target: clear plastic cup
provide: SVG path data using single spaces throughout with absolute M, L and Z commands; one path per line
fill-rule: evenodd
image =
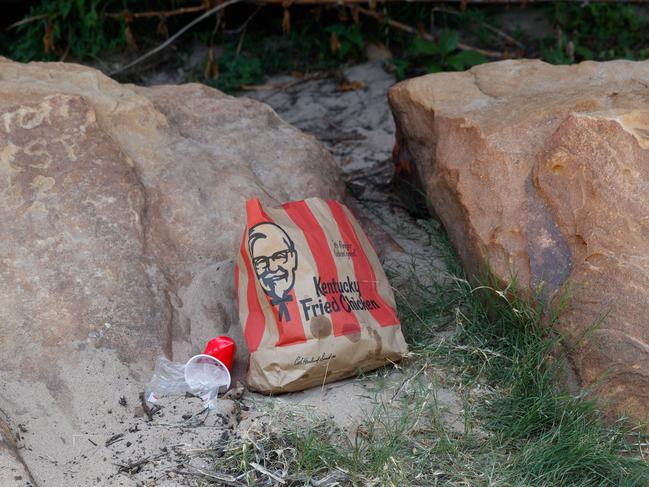
M 216 397 L 217 393 L 227 391 L 230 386 L 231 380 L 231 376 L 227 367 L 218 359 L 209 355 L 203 354 L 198 354 L 189 359 L 184 368 L 184 378 L 191 391 L 202 396 L 209 393 L 210 397 Z

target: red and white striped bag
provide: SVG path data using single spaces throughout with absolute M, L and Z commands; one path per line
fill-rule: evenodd
M 359 370 L 367 371 L 398 360 L 408 351 L 395 310 L 394 295 L 373 247 L 357 221 L 348 209 L 337 201 L 313 198 L 301 201 L 287 203 L 278 208 L 263 208 L 259 200 L 249 200 L 246 207 L 247 223 L 237 260 L 236 279 L 238 305 L 240 320 L 250 352 L 247 382 L 251 389 L 267 393 L 295 391 L 354 375 Z

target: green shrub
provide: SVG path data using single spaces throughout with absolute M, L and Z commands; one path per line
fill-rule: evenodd
M 587 60 L 635 59 L 647 57 L 646 45 L 649 40 L 648 19 L 636 6 L 625 4 L 586 4 L 567 2 L 556 2 L 548 10 L 551 23 L 555 30 L 555 35 L 542 43 L 541 54 L 544 59 L 555 64 L 566 64 Z
M 108 2 L 97 0 L 45 0 L 32 7 L 27 18 L 37 19 L 17 26 L 17 39 L 12 43 L 9 54 L 15 59 L 22 61 L 41 60 L 56 60 L 68 55 L 79 60 L 98 57 L 102 53 L 125 45 L 124 27 L 120 21 L 108 22 L 101 16 Z
M 458 46 L 460 39 L 459 32 L 450 30 L 442 30 L 439 35 L 437 42 L 432 42 L 418 37 L 414 38 L 410 46 L 409 53 L 416 58 L 423 60 L 426 71 L 430 73 L 444 71 L 461 71 L 476 65 L 486 62 L 487 60 L 483 55 L 477 52 L 468 50 L 458 50 Z
M 253 85 L 263 82 L 264 76 L 261 59 L 245 54 L 238 54 L 232 49 L 228 49 L 218 58 L 219 74 L 218 79 L 206 81 L 208 84 L 217 88 L 225 92 L 232 92 L 237 90 L 242 85 Z

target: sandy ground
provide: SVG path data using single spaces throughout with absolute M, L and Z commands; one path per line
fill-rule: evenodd
M 0 395 L 13 401 L 12 410 L 20 410 L 20 404 L 37 404 L 11 420 L 18 428 L 17 447 L 32 476 L 14 459 L 0 453 L 0 480 L 2 486 L 154 486 L 195 485 L 198 477 L 216 469 L 209 454 L 212 447 L 242 435 L 256 424 L 276 425 L 286 418 L 300 415 L 306 419 L 322 418 L 333 423 L 351 438 L 364 419 L 372 415 L 377 404 L 391 403 L 401 392 L 414 371 L 405 366 L 385 368 L 357 379 L 351 379 L 296 393 L 270 398 L 251 393 L 237 387 L 220 400 L 215 410 L 206 411 L 198 398 L 177 397 L 164 399 L 157 411 L 145 411 L 139 396 L 149 376 L 143 366 L 123 366 L 108 350 L 94 349 L 91 336 L 79 348 L 77 364 L 65 373 L 75 376 L 79 388 L 67 402 L 53 396 L 46 387 L 36 395 L 24 397 L 20 385 L 10 377 L 0 376 Z M 397 290 L 404 289 L 416 269 L 425 269 L 428 277 L 444 270 L 436 242 L 431 241 L 421 222 L 414 219 L 401 208 L 388 190 L 393 168 L 390 157 L 395 129 L 386 99 L 387 89 L 395 82 L 378 61 L 350 68 L 335 78 L 301 80 L 285 77 L 268 80 L 277 89 L 246 94 L 269 104 L 286 120 L 324 142 L 334 155 L 353 195 L 348 202 L 364 223 L 381 256 Z M 439 387 L 436 392 L 444 421 L 457 431 L 462 429 L 461 402 L 451 390 Z M 59 437 L 44 437 L 40 432 L 63 417 L 77 417 L 77 423 L 56 424 Z M 100 410 L 88 410 L 83 402 L 92 396 L 92 403 L 106 405 Z M 342 91 L 344 83 L 354 83 L 359 89 Z M 105 377 L 117 377 L 121 382 L 112 383 Z M 68 414 L 58 409 L 57 403 L 64 404 Z

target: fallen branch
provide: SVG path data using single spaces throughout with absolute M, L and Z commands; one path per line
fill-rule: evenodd
M 128 9 L 121 12 L 105 13 L 106 17 L 111 18 L 122 18 L 126 19 L 147 18 L 164 18 L 191 13 L 200 12 L 206 10 L 207 6 L 203 5 L 180 8 L 175 10 L 163 11 L 131 12 Z
M 350 7 L 358 12 L 376 19 L 398 29 L 411 34 L 420 36 L 424 39 L 432 42 L 436 42 L 435 37 L 427 33 L 421 33 L 415 28 L 403 23 L 388 18 L 379 12 L 373 11 L 355 5 Z M 501 59 L 505 58 L 504 53 L 500 52 L 482 49 L 462 43 L 458 43 L 458 48 L 461 50 L 475 51 L 489 58 Z
M 182 35 L 194 26 L 210 16 L 234 4 L 239 3 L 244 0 L 229 0 L 209 10 L 186 25 L 164 42 L 133 61 L 110 73 L 111 76 L 118 74 L 136 65 L 145 60 L 169 46 L 171 44 Z
M 239 33 L 245 30 L 249 24 L 256 15 L 265 5 L 263 3 L 258 5 L 254 12 L 244 21 L 242 25 L 235 29 L 229 30 L 224 28 L 223 33 L 227 35 L 234 35 Z
M 40 20 L 46 19 L 50 17 L 50 14 L 41 14 L 22 19 L 6 27 L 6 30 L 9 30 L 25 24 Z

